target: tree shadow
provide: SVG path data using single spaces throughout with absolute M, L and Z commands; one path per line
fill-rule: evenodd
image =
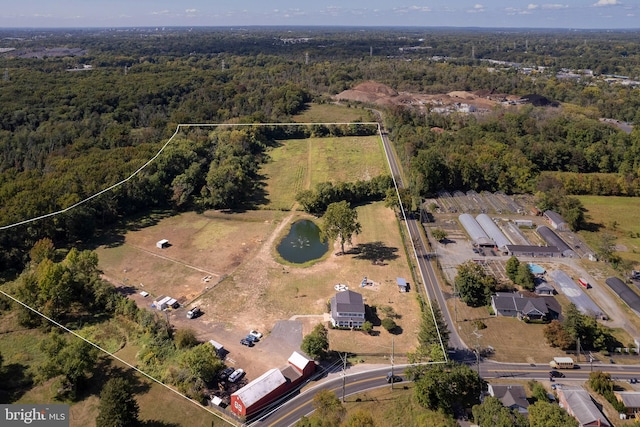
M 26 392 L 30 390 L 33 385 L 33 378 L 28 372 L 28 366 L 18 363 L 12 363 L 2 366 L 0 369 L 0 404 L 6 404 L 14 402 L 21 398 Z
M 398 248 L 386 246 L 383 242 L 377 241 L 378 242 L 362 243 L 351 249 L 348 253 L 355 254 L 354 258 L 368 260 L 378 262 L 386 260 L 393 260 L 398 258 L 397 252 Z
M 371 322 L 373 326 L 380 326 L 381 324 L 381 320 L 378 315 L 377 312 L 377 308 L 374 306 L 365 305 L 365 320 Z
M 390 334 L 395 335 L 399 335 L 403 333 L 403 329 L 401 326 L 397 325 L 396 327 L 388 331 Z

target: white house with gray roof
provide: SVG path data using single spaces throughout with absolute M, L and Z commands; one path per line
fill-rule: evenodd
M 348 290 L 339 292 L 330 300 L 331 310 L 331 324 L 335 327 L 361 328 L 365 320 L 365 308 L 362 295 L 358 293 Z

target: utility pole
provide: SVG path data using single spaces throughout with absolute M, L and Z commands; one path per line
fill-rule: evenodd
M 343 361 L 343 370 L 342 375 L 343 379 L 342 386 L 342 400 L 343 404 L 345 401 L 345 397 L 346 379 L 346 369 L 347 357 L 347 353 L 344 353 L 344 356 L 340 356 L 342 361 Z
M 392 335 L 392 347 L 391 360 L 391 388 L 393 391 L 394 381 L 394 338 Z

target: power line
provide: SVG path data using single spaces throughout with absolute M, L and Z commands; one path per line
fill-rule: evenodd
M 129 181 L 156 160 L 165 149 L 173 140 L 183 127 L 225 127 L 248 126 L 291 126 L 328 125 L 378 125 L 378 122 L 336 122 L 334 123 L 272 123 L 226 124 L 178 124 L 175 132 L 158 151 L 158 152 L 139 168 L 126 178 L 86 198 L 66 208 L 28 219 L 0 227 L 0 231 L 35 222 L 43 219 L 60 215 L 87 203 L 93 199 L 122 185 Z
M 84 341 L 100 351 L 106 354 L 146 377 L 152 381 L 157 383 L 186 400 L 214 415 L 224 421 L 232 425 L 235 425 L 217 413 L 212 411 L 182 394 L 178 391 L 170 387 L 159 380 L 143 371 L 93 342 L 82 336 L 30 306 L 26 304 L 0 289 L 0 293 L 17 303 L 47 320 L 56 326 Z

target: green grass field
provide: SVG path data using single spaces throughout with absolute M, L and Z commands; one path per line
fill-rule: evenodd
M 582 203 L 586 210 L 587 221 L 600 229 L 596 232 L 588 231 L 581 231 L 580 234 L 591 248 L 596 248 L 600 233 L 606 232 L 615 236 L 620 256 L 624 259 L 630 261 L 636 265 L 640 265 L 640 223 L 635 215 L 640 211 L 640 197 L 624 197 L 583 196 L 576 196 Z
M 362 137 L 313 138 L 298 140 L 287 140 L 269 152 L 271 161 L 264 165 L 261 172 L 267 179 L 267 197 L 269 202 L 264 208 L 271 209 L 290 210 L 295 202 L 295 194 L 302 190 L 312 189 L 320 182 L 351 182 L 359 180 L 367 180 L 384 173 L 388 173 L 388 169 L 379 137 L 375 136 Z
M 328 104 L 309 104 L 307 109 L 293 118 L 293 121 L 299 123 L 322 123 L 345 122 L 364 122 L 373 121 L 370 111 L 359 108 L 349 107 L 344 105 Z

